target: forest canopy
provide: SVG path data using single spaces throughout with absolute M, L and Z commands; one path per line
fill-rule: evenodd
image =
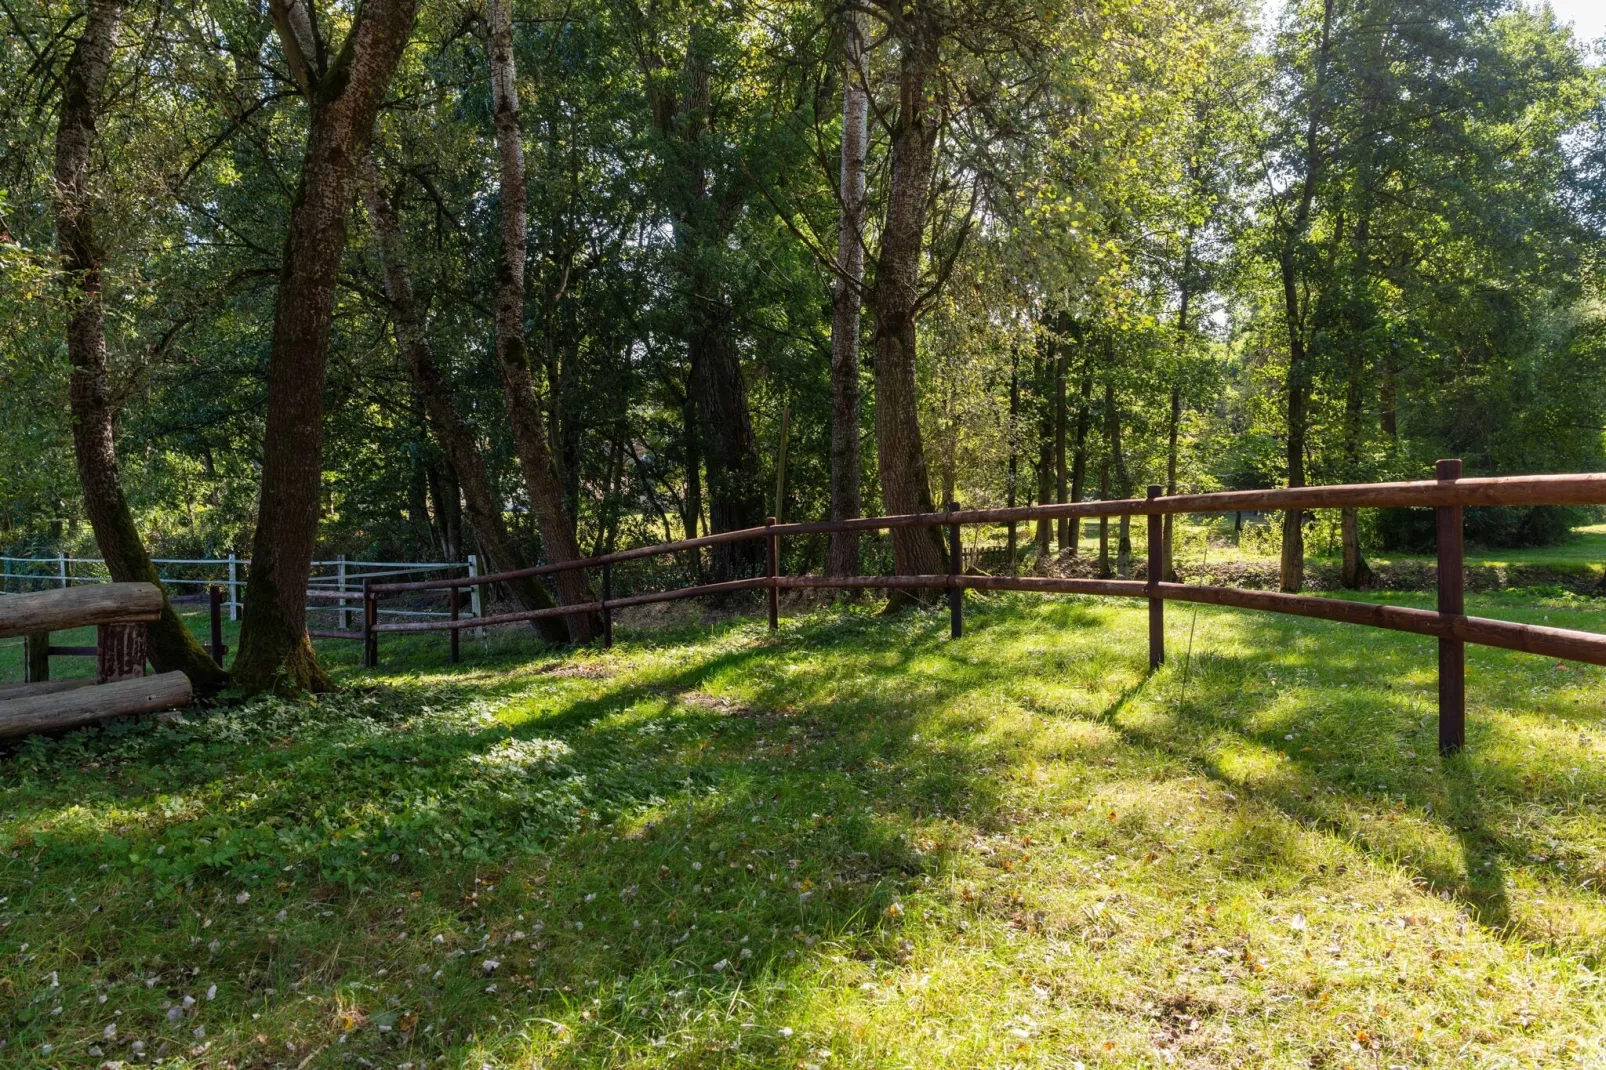
M 1599 272 L 1606 227 L 1606 77 L 1598 52 L 1540 5 L 1472 0 L 1296 0 L 1269 10 L 1235 0 L 847 0 L 484 0 L 86 0 L 3 0 L 0 76 L 0 546 L 6 554 L 98 552 L 114 575 L 147 576 L 151 557 L 235 554 L 254 560 L 237 680 L 326 686 L 301 629 L 306 566 L 316 551 L 394 560 L 480 558 L 505 569 L 765 522 L 1136 495 L 1150 482 L 1175 492 L 1425 477 L 1437 457 L 1464 457 L 1469 475 L 1601 469 L 1606 458 L 1606 315 Z M 858 575 L 869 549 L 840 539 L 787 566 Z M 876 567 L 935 573 L 936 545 L 910 528 Z M 1360 582 L 1377 528 L 1349 513 L 1342 521 L 1346 580 Z M 1302 517 L 1291 513 L 1281 530 L 1283 589 L 1302 584 Z M 1074 548 L 1077 532 L 1043 525 L 1010 548 L 1022 555 Z M 565 586 L 514 591 L 526 604 L 590 600 L 578 573 Z M 718 577 L 761 566 L 744 549 L 720 548 L 705 564 Z M 173 631 L 164 656 L 181 665 L 204 655 Z M 574 618 L 566 638 L 586 640 L 594 623 Z

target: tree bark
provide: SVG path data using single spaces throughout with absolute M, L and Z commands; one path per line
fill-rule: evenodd
M 831 454 L 831 518 L 838 521 L 862 516 L 860 434 L 859 343 L 865 251 L 863 237 L 865 211 L 868 95 L 863 76 L 863 16 L 853 10 L 843 11 L 844 54 L 843 114 L 840 174 L 841 198 L 837 262 L 839 276 L 835 281 L 831 343 L 832 425 Z M 832 576 L 857 575 L 859 570 L 859 544 L 857 532 L 838 532 L 831 535 L 826 573 Z
M 1100 578 L 1109 578 L 1112 574 L 1109 555 L 1109 517 L 1101 514 L 1098 519 L 1098 574 Z M 1101 459 L 1099 478 L 1100 500 L 1110 499 L 1109 460 L 1107 456 Z
M 321 494 L 324 383 L 335 286 L 344 249 L 353 165 L 371 136 L 374 118 L 410 36 L 417 0 L 371 0 L 359 9 L 345 44 L 336 54 L 325 48 L 306 49 L 308 29 L 292 16 L 304 7 L 272 3 L 284 49 L 308 99 L 309 130 L 298 192 L 291 211 L 283 258 L 270 353 L 261 490 L 239 651 L 232 672 L 234 683 L 252 692 L 277 686 L 287 690 L 330 690 L 334 686 L 314 655 L 305 627 L 305 593 L 316 538 Z
M 526 178 L 509 0 L 487 0 L 486 29 L 495 136 L 498 155 L 500 221 L 494 325 L 495 344 L 510 428 L 533 512 L 539 524 L 543 549 L 548 563 L 558 564 L 583 558 L 543 424 L 543 412 L 536 399 L 525 329 L 525 264 L 527 252 Z M 555 578 L 559 603 L 570 605 L 594 601 L 590 584 L 583 569 L 558 572 Z M 587 643 L 601 631 L 595 614 L 579 614 L 564 618 L 571 640 Z
M 92 157 L 103 92 L 113 58 L 122 10 L 121 0 L 90 0 L 83 30 L 66 65 L 55 149 L 56 227 L 63 272 L 61 279 L 70 307 L 67 334 L 75 459 L 86 511 L 111 578 L 115 581 L 161 584 L 122 489 L 117 467 L 114 427 L 116 409 L 109 383 L 101 274 L 104 254 L 95 231 L 90 184 Z M 163 591 L 160 617 L 149 625 L 149 657 L 158 672 L 182 671 L 198 694 L 209 695 L 221 689 L 228 680 L 173 609 Z
M 1087 456 L 1087 444 L 1092 412 L 1091 397 L 1094 384 L 1092 362 L 1084 357 L 1079 394 L 1075 443 L 1072 461 L 1070 498 L 1071 502 L 1080 502 L 1084 497 Z M 1069 548 L 1072 557 L 1078 555 L 1082 521 L 1078 518 L 1072 521 L 1070 533 Z
M 1106 435 L 1116 479 L 1114 491 L 1117 497 L 1123 499 L 1131 497 L 1131 482 L 1122 447 L 1120 414 L 1116 402 L 1113 384 L 1106 383 L 1104 401 L 1106 424 Z M 1132 548 L 1130 536 L 1130 514 L 1121 514 L 1119 522 L 1119 529 L 1116 572 L 1120 578 L 1129 577 Z M 1107 339 L 1106 353 L 1112 348 Z
M 472 432 L 455 405 L 450 387 L 436 360 L 417 310 L 400 224 L 394 210 L 379 190 L 378 175 L 371 155 L 365 154 L 359 165 L 363 200 L 380 249 L 386 295 L 397 345 L 423 405 L 427 421 L 456 473 L 470 524 L 488 554 L 487 572 L 519 570 L 531 563 L 508 528 L 487 467 Z M 525 610 L 551 608 L 555 603 L 543 584 L 533 577 L 509 582 L 515 601 Z M 533 622 L 546 641 L 563 642 L 569 638 L 569 629 L 562 621 L 549 618 Z
M 1016 508 L 1018 497 L 1019 459 L 1019 444 L 1017 430 L 1019 411 L 1019 350 L 1017 346 L 1011 348 L 1010 384 L 1008 418 L 1008 454 L 1006 484 L 1006 508 Z M 1007 525 L 1006 553 L 1010 573 L 1014 573 L 1018 555 L 1018 524 L 1012 519 Z
M 1043 359 L 1041 335 L 1034 342 L 1033 365 L 1033 380 L 1037 403 L 1037 460 L 1035 466 L 1037 478 L 1037 504 L 1047 504 L 1052 500 L 1054 492 L 1053 429 L 1054 424 L 1050 385 L 1045 377 L 1053 365 Z M 1051 552 L 1054 524 L 1049 519 L 1041 518 L 1036 522 L 1035 536 L 1036 548 L 1040 559 L 1047 559 Z
M 1285 379 L 1287 430 L 1286 448 L 1287 486 L 1305 487 L 1304 457 L 1307 425 L 1307 410 L 1310 376 L 1305 334 L 1305 310 L 1300 295 L 1297 255 L 1307 231 L 1321 164 L 1320 136 L 1335 0 L 1324 0 L 1322 25 L 1313 75 L 1305 139 L 1301 194 L 1292 219 L 1285 222 L 1285 232 L 1278 256 L 1288 337 L 1289 363 Z M 1280 590 L 1294 594 L 1302 589 L 1304 556 L 1301 510 L 1288 510 L 1284 514 L 1280 566 Z
M 918 418 L 916 375 L 917 316 L 925 218 L 938 122 L 927 96 L 936 65 L 936 42 L 913 14 L 900 20 L 903 53 L 900 59 L 898 111 L 890 135 L 891 162 L 875 291 L 875 373 L 877 456 L 885 513 L 892 515 L 935 511 Z M 936 529 L 904 527 L 892 530 L 895 574 L 930 575 L 944 571 Z
M 1068 421 L 1066 380 L 1068 363 L 1066 329 L 1069 317 L 1062 313 L 1059 317 L 1054 345 L 1055 353 L 1055 393 L 1054 442 L 1056 485 L 1056 503 L 1067 503 L 1069 494 L 1067 454 L 1067 425 Z M 1068 549 L 1073 521 L 1063 517 L 1058 521 L 1057 544 L 1062 553 Z

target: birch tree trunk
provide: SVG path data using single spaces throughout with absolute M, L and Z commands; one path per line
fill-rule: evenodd
M 431 429 L 447 455 L 461 490 L 471 526 L 488 552 L 490 572 L 524 569 L 531 563 L 508 528 L 483 457 L 470 430 L 453 402 L 450 387 L 439 367 L 418 314 L 408 263 L 396 212 L 379 191 L 377 169 L 370 153 L 359 162 L 362 196 L 381 256 L 385 290 L 397 345 L 422 404 Z M 509 582 L 515 600 L 526 610 L 549 608 L 555 604 L 545 587 L 534 577 Z M 533 622 L 546 641 L 563 642 L 570 634 L 563 621 L 549 618 Z
M 500 224 L 494 326 L 495 344 L 510 426 L 532 509 L 539 524 L 545 556 L 553 564 L 581 559 L 582 555 L 544 429 L 542 411 L 536 400 L 524 323 L 525 267 L 527 248 L 526 175 L 521 135 L 520 108 L 512 38 L 511 0 L 488 0 L 486 19 L 488 53 L 499 173 Z M 556 583 L 561 604 L 580 604 L 594 600 L 585 572 L 577 570 L 557 573 Z M 577 642 L 590 641 L 600 630 L 594 614 L 580 614 L 566 618 L 570 637 Z
M 67 329 L 74 450 L 85 508 L 112 580 L 161 584 L 124 494 L 118 472 L 114 438 L 115 405 L 109 383 L 101 271 L 105 254 L 95 234 L 91 186 L 92 157 L 105 84 L 111 67 L 122 11 L 121 0 L 89 0 L 84 26 L 66 65 L 55 149 L 56 231 L 63 272 L 61 279 L 71 308 Z M 197 694 L 213 694 L 228 681 L 173 609 L 164 591 L 160 618 L 149 626 L 149 655 L 158 672 L 183 671 Z
M 308 138 L 298 191 L 291 212 L 283 256 L 270 353 L 261 489 L 238 657 L 232 667 L 234 683 L 247 689 L 332 690 L 333 684 L 315 657 L 305 627 L 306 586 L 316 539 L 320 499 L 325 374 L 335 286 L 344 250 L 354 165 L 367 145 L 376 113 L 409 40 L 418 0 L 370 0 L 360 7 L 342 48 L 317 47 L 302 2 L 272 1 L 271 8 L 287 58 L 309 102 Z
M 831 483 L 831 517 L 834 521 L 856 518 L 862 514 L 860 445 L 859 342 L 865 252 L 863 238 L 865 212 L 868 96 L 863 76 L 863 16 L 852 10 L 844 12 L 844 70 L 842 142 L 840 172 L 841 200 L 837 262 L 838 272 L 833 299 L 831 375 L 832 395 Z M 860 567 L 857 532 L 832 533 L 827 563 L 828 576 L 857 575 Z

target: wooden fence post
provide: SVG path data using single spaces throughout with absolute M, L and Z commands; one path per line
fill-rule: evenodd
M 24 682 L 32 683 L 49 681 L 49 631 L 27 634 L 24 638 Z
M 778 629 L 778 602 L 779 586 L 777 581 L 779 572 L 778 536 L 772 533 L 766 536 L 768 575 L 770 579 L 768 602 L 768 617 L 770 630 L 774 631 Z M 777 522 L 774 516 L 766 518 L 765 526 L 772 529 Z
M 1438 642 L 1439 745 L 1441 754 L 1448 755 L 1460 751 L 1465 745 L 1465 646 L 1462 640 L 1442 637 Z M 1437 575 L 1437 609 L 1440 614 L 1464 615 L 1464 543 L 1463 510 L 1461 506 L 1436 506 Z M 1441 459 L 1436 464 L 1436 478 L 1441 481 L 1455 481 L 1461 477 L 1463 467 L 1461 459 Z
M 226 653 L 222 635 L 222 613 L 223 589 L 217 585 L 210 585 L 208 591 L 211 657 L 221 667 Z
M 612 621 L 611 608 L 609 604 L 613 597 L 612 588 L 611 563 L 605 562 L 602 566 L 602 606 L 603 636 L 605 649 L 613 646 Z
M 961 533 L 958 522 L 950 522 L 948 526 L 949 558 L 949 569 L 950 581 L 948 591 L 948 596 L 950 615 L 950 631 L 952 639 L 962 638 L 963 632 L 963 590 L 955 582 L 963 571 Z M 958 511 L 958 503 L 950 500 L 947 504 L 947 511 L 952 515 Z
M 363 660 L 366 668 L 376 668 L 378 660 L 377 635 L 373 628 L 377 622 L 377 604 L 375 595 L 372 589 L 372 579 L 363 579 Z
M 1164 662 L 1164 600 L 1157 596 L 1163 568 L 1163 523 L 1161 515 L 1152 513 L 1147 516 L 1148 547 L 1146 583 L 1151 594 L 1148 600 L 1149 622 L 1149 653 L 1151 670 L 1158 669 Z M 1152 484 L 1147 486 L 1147 498 L 1151 501 L 1161 496 L 1164 488 L 1160 485 Z
M 450 629 L 449 650 L 449 662 L 455 664 L 460 661 L 460 635 L 461 629 L 454 627 Z M 449 588 L 449 609 L 451 621 L 455 623 L 460 619 L 460 589 L 454 586 Z

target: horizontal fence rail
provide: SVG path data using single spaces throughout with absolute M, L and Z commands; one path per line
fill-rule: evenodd
M 464 562 L 419 562 L 367 561 L 343 557 L 314 561 L 306 597 L 309 611 L 337 615 L 340 628 L 312 632 L 316 636 L 335 638 L 361 636 L 349 629 L 349 615 L 360 608 L 363 581 L 464 569 L 470 579 L 478 576 L 477 556 L 469 554 Z M 160 582 L 172 592 L 174 604 L 208 604 L 214 587 L 225 592 L 219 608 L 231 621 L 240 619 L 250 560 L 231 554 L 227 557 L 190 559 L 154 558 Z M 60 554 L 48 557 L 0 556 L 0 594 L 10 593 L 13 585 L 25 588 L 66 587 L 110 582 L 102 558 L 81 558 Z M 384 616 L 457 618 L 445 610 L 414 608 L 382 610 Z M 468 616 L 479 617 L 482 607 L 478 588 L 474 588 Z
M 1146 498 L 965 510 L 952 505 L 940 512 L 829 521 L 767 525 L 653 545 L 570 561 L 462 579 L 367 583 L 364 618 L 365 661 L 376 666 L 380 633 L 449 631 L 452 661 L 458 660 L 458 633 L 464 628 L 600 612 L 605 643 L 612 644 L 612 611 L 635 605 L 756 589 L 768 590 L 770 628 L 778 626 L 778 593 L 784 589 L 946 590 L 954 639 L 963 635 L 963 590 L 999 590 L 1147 599 L 1151 668 L 1164 664 L 1164 602 L 1181 601 L 1280 613 L 1417 634 L 1437 639 L 1439 655 L 1439 740 L 1441 752 L 1452 753 L 1465 746 L 1464 645 L 1470 643 L 1606 666 L 1606 635 L 1468 616 L 1464 612 L 1464 508 L 1485 506 L 1606 505 L 1606 473 L 1462 478 L 1460 460 L 1443 460 L 1431 480 L 1172 495 L 1150 485 Z M 1363 507 L 1422 507 L 1436 510 L 1438 606 L 1430 610 L 1285 593 L 1163 582 L 1159 565 L 1163 552 L 1161 524 L 1149 523 L 1146 580 L 967 575 L 959 532 L 966 525 L 1098 517 L 1307 510 Z M 779 541 L 787 537 L 904 528 L 946 528 L 949 571 L 945 574 L 835 577 L 779 574 Z M 578 569 L 601 569 L 602 598 L 581 604 L 462 620 L 379 624 L 377 604 L 381 597 L 447 589 L 455 608 L 459 590 Z M 763 539 L 768 565 L 764 576 L 621 597 L 612 595 L 612 568 L 618 564 L 731 543 Z

